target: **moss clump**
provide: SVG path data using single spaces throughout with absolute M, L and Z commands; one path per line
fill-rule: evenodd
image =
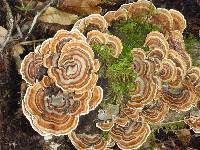
M 141 48 L 145 51 L 149 51 L 147 47 L 143 47 L 144 42 L 145 42 L 146 35 L 152 31 L 157 31 L 160 29 L 159 28 L 150 24 L 144 22 L 140 22 L 133 20 L 129 20 L 125 22 L 117 22 L 108 30 L 111 32 L 109 33 L 118 37 L 122 40 L 123 48 L 122 52 L 119 57 L 120 58 L 113 58 L 112 55 L 112 49 L 109 48 L 105 45 L 93 45 L 93 49 L 97 58 L 101 61 L 101 67 L 99 72 L 100 76 L 100 77 L 104 77 L 102 78 L 107 81 L 107 88 L 106 95 L 104 95 L 105 99 L 101 105 L 101 106 L 106 107 L 107 104 L 123 104 L 127 102 L 130 98 L 130 93 L 129 91 L 135 87 L 135 82 L 136 75 L 133 69 L 132 68 L 132 64 L 133 58 L 131 52 L 132 48 Z
M 192 59 L 193 65 L 200 67 L 200 40 L 195 37 L 194 35 L 190 34 L 189 36 L 184 39 L 185 40 L 185 44 L 187 52 L 191 55 Z

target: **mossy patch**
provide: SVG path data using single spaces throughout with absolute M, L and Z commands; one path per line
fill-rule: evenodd
M 132 66 L 133 57 L 130 51 L 134 48 L 141 48 L 145 51 L 148 51 L 148 48 L 143 46 L 147 35 L 149 33 L 152 31 L 159 31 L 159 28 L 153 25 L 144 22 L 140 22 L 132 20 L 129 20 L 125 22 L 117 22 L 109 29 L 109 33 L 118 37 L 122 40 L 123 48 L 122 52 L 118 58 L 116 58 L 112 57 L 112 49 L 109 48 L 105 45 L 93 45 L 93 49 L 97 58 L 98 57 L 101 63 L 101 67 L 99 72 L 100 76 L 104 78 L 107 82 L 107 88 L 106 95 L 104 95 L 104 99 L 101 105 L 101 106 L 106 107 L 107 104 L 123 104 L 127 102 L 130 98 L 130 91 L 135 88 L 135 82 L 136 74 L 133 69 Z
M 196 66 L 200 67 L 200 39 L 197 39 L 194 35 L 190 34 L 187 38 L 186 36 L 185 39 L 184 39 L 187 52 L 189 53 L 192 59 L 193 65 Z

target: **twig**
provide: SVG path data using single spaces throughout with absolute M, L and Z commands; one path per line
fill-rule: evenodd
M 40 39 L 38 40 L 28 41 L 20 42 L 20 45 L 31 45 L 32 43 L 41 42 L 42 42 L 46 39 Z
M 13 29 L 14 24 L 14 20 L 13 17 L 12 12 L 8 3 L 6 0 L 3 0 L 3 2 L 7 10 L 7 17 L 9 28 L 8 32 L 4 41 L 2 45 L 0 45 L 0 53 L 4 52 L 3 51 L 3 50 L 10 39 Z
M 49 7 L 51 7 L 49 6 L 55 2 L 55 0 L 50 0 L 46 6 L 45 4 L 45 7 L 38 12 L 37 13 L 34 18 L 30 28 L 28 32 L 26 38 L 25 36 L 25 40 L 27 40 L 33 29 L 36 23 L 39 16 Z

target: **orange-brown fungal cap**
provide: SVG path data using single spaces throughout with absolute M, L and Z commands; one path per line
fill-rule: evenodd
M 142 119 L 137 120 L 139 121 L 134 121 L 129 123 L 125 126 L 124 127 L 119 125 L 114 125 L 110 131 L 109 132 L 110 137 L 114 140 L 120 149 L 136 149 L 138 148 L 145 142 L 151 131 L 149 126 L 146 122 L 145 124 Z
M 25 56 L 24 60 L 22 61 L 21 66 L 20 72 L 22 76 L 22 80 L 23 78 L 27 83 L 32 85 L 33 84 L 36 82 L 38 81 L 36 80 L 41 80 L 43 76 L 44 73 L 45 75 L 46 70 L 43 66 L 42 63 L 43 65 L 42 59 L 43 59 L 41 54 L 32 52 L 29 53 L 29 54 Z
M 98 77 L 94 71 L 97 71 L 97 69 L 94 62 L 95 61 L 94 56 L 92 49 L 87 43 L 82 41 L 72 40 L 64 45 L 61 51 L 61 53 L 60 57 L 58 61 L 58 67 L 53 67 L 49 68 L 48 73 L 49 76 L 55 81 L 56 85 L 60 87 L 62 90 L 67 91 L 72 91 L 81 92 L 93 88 L 98 78 Z
M 165 53 L 162 49 L 158 48 L 155 48 L 151 50 L 147 53 L 147 58 L 150 59 L 154 60 L 157 59 L 160 61 L 165 58 Z
M 108 24 L 109 27 L 112 23 L 113 22 L 115 21 L 115 12 L 117 11 L 108 11 L 104 16 L 104 18 Z
M 87 33 L 87 42 L 89 45 L 100 44 L 106 44 L 107 42 L 107 38 L 106 34 L 103 33 L 97 30 L 93 30 Z
M 101 121 L 97 123 L 96 122 L 96 127 L 102 130 L 103 131 L 108 131 L 112 128 L 114 124 L 113 120 L 107 120 L 105 121 Z
M 181 88 L 174 89 L 168 88 L 170 87 L 165 87 L 162 92 L 162 95 L 161 100 L 169 105 L 170 109 L 175 110 L 179 112 L 183 111 L 187 111 L 196 104 L 197 96 L 194 90 L 194 88 L 191 84 L 187 82 L 185 84 L 183 81 L 182 85 L 183 84 Z
M 106 45 L 110 48 L 112 49 L 112 56 L 116 58 L 118 58 L 118 57 L 121 53 L 123 48 L 121 40 L 117 37 L 112 35 L 108 35 L 107 33 L 107 41 Z
M 128 17 L 127 14 L 127 10 L 123 8 L 119 8 L 115 13 L 115 21 L 118 21 L 123 20 L 121 21 L 126 21 Z
M 99 14 L 92 14 L 84 18 L 80 21 L 77 22 L 73 28 L 73 29 L 75 28 L 79 30 L 79 31 L 85 35 L 86 34 L 90 31 L 94 30 L 98 30 L 102 32 L 106 32 L 108 27 L 108 24 L 104 18 L 104 17 Z
M 188 53 L 186 52 L 185 47 L 184 41 L 182 33 L 178 30 L 174 30 L 176 31 L 172 31 L 169 36 L 168 41 L 169 41 L 170 49 L 172 49 L 176 51 L 177 51 L 177 52 L 182 58 L 185 62 L 187 66 L 187 69 L 191 68 L 192 64 L 192 63 L 191 59 Z
M 129 119 L 133 120 L 137 120 L 139 117 L 141 111 L 142 110 L 138 108 L 132 109 L 131 107 L 127 106 L 122 109 L 122 110 L 126 115 Z
M 176 67 L 176 71 L 177 69 L 176 73 L 177 71 L 175 78 L 174 78 L 170 81 L 168 83 L 170 87 L 174 88 L 178 88 L 182 86 L 182 84 L 181 84 L 184 78 L 184 75 L 182 69 L 180 67 Z
M 167 9 L 161 8 L 157 8 L 155 12 L 150 19 L 150 23 L 151 23 L 160 27 L 162 31 L 162 33 L 166 34 L 170 32 L 172 30 L 173 26 L 173 19 L 170 13 Z
M 154 11 L 155 11 L 156 7 L 154 6 L 152 2 L 145 0 L 138 0 L 137 2 L 133 2 L 130 6 L 126 7 L 124 7 L 128 9 L 128 15 L 130 18 L 145 17 L 146 17 Z
M 136 88 L 133 93 L 131 97 L 131 99 L 128 103 L 134 102 L 139 103 L 146 104 L 153 100 L 156 96 L 158 91 L 157 92 L 158 88 L 157 86 L 152 80 L 152 79 L 145 77 L 137 77 L 135 81 L 136 85 Z
M 149 47 L 150 50 L 153 50 L 155 48 L 160 48 L 165 54 L 166 57 L 169 47 L 169 45 L 166 39 L 163 34 L 157 31 L 153 31 L 149 33 L 146 38 L 145 43 L 144 45 Z
M 198 116 L 196 117 L 192 116 L 191 118 L 187 119 L 185 119 L 185 123 L 189 125 L 192 130 L 196 133 L 200 133 L 200 117 Z
M 116 11 L 110 11 L 105 14 L 104 17 L 107 22 L 109 26 L 116 21 L 126 21 L 128 17 L 127 14 L 127 10 L 123 8 L 120 8 Z
M 86 41 L 86 37 L 81 33 L 80 32 L 79 30 L 75 29 L 74 29 L 70 31 L 65 30 L 61 30 L 57 31 L 57 32 L 53 38 L 50 43 L 50 48 L 52 53 L 60 53 L 62 48 L 64 45 L 66 43 L 72 40 L 81 40 Z
M 169 82 L 171 81 L 176 77 L 177 73 L 176 65 L 175 64 L 172 60 L 166 58 L 164 59 L 163 59 L 161 63 L 162 63 L 161 68 L 159 71 L 159 75 L 163 82 Z
M 44 78 L 45 81 L 43 81 L 36 83 L 28 88 L 24 99 L 22 105 L 23 103 L 23 112 L 29 112 L 25 114 L 33 127 L 39 134 L 44 135 L 50 135 L 50 134 L 58 136 L 61 135 L 65 135 L 75 129 L 78 124 L 78 116 L 70 115 L 72 113 L 77 110 L 78 106 L 80 106 L 80 102 L 78 100 L 77 102 L 73 101 L 73 97 L 68 93 L 66 94 L 58 92 L 60 91 L 50 82 L 52 82 L 49 78 L 49 82 L 48 84 L 48 78 Z M 42 86 L 44 85 L 47 86 L 49 83 L 51 86 L 47 87 Z M 31 115 L 31 120 L 30 118 Z
M 73 130 L 68 136 L 72 143 L 75 147 L 78 150 L 86 150 L 90 149 L 95 150 L 103 150 L 105 149 L 107 145 L 107 141 L 106 141 L 98 134 L 91 135 L 83 133 L 84 134 L 76 134 Z
M 180 55 L 178 52 L 172 49 L 171 48 L 168 52 L 168 54 L 167 58 L 173 61 L 176 65 L 176 67 L 180 67 L 182 69 L 183 73 L 184 77 L 185 76 L 187 69 L 187 65 L 185 61 Z
M 92 97 L 89 101 L 89 109 L 90 111 L 95 109 L 101 102 L 103 98 L 103 89 L 99 86 L 95 86 L 93 90 Z
M 42 43 L 43 44 L 37 47 L 36 48 L 34 51 L 35 53 L 39 53 L 43 55 L 48 54 L 51 52 L 50 46 L 51 38 L 46 40 Z
M 145 106 L 144 107 L 142 111 L 142 115 L 145 119 L 147 122 L 154 123 L 159 123 L 163 121 L 165 117 L 169 110 L 169 109 L 168 105 L 162 102 L 158 102 L 154 104 L 150 104 Z
M 134 72 L 135 70 L 138 76 L 145 75 L 147 71 L 149 68 L 147 68 L 147 64 L 145 64 L 144 60 L 146 59 L 146 55 L 144 51 L 142 49 L 138 48 L 134 48 L 132 51 L 133 61 L 132 66 L 134 70 Z
M 185 30 L 186 26 L 186 20 L 182 14 L 178 11 L 173 9 L 170 9 L 169 11 L 173 19 L 173 28 L 171 29 L 175 30 L 179 30 L 182 34 L 184 30 Z

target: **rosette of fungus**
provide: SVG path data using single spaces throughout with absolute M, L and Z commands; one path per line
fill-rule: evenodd
M 151 131 L 149 126 L 147 123 L 143 122 L 143 120 L 144 119 L 140 118 L 136 121 L 133 121 L 127 124 L 126 126 L 114 125 L 110 131 L 109 130 L 109 134 L 110 138 L 114 140 L 120 149 L 136 149 L 138 148 L 145 142 Z
M 56 85 L 62 89 L 63 91 L 80 92 L 87 90 L 88 90 L 94 87 L 98 78 L 97 74 L 95 73 L 99 70 L 99 65 L 98 60 L 94 60 L 94 54 L 91 47 L 85 42 L 83 41 L 75 40 L 71 40 L 64 45 L 61 50 L 61 54 L 58 60 L 58 63 L 56 67 L 52 66 L 48 69 L 48 75 L 55 81 Z
M 85 103 L 90 97 L 90 96 L 87 92 L 86 96 L 82 96 L 78 98 L 82 98 L 81 101 L 79 99 L 75 100 L 73 95 L 70 95 L 70 93 L 63 93 L 57 88 L 49 77 L 44 77 L 43 80 L 33 85 L 28 88 L 22 104 L 23 106 L 23 111 L 26 116 L 29 120 L 33 128 L 39 133 L 44 136 L 47 135 L 51 134 L 56 135 L 60 135 L 69 133 L 71 130 L 75 129 L 78 124 L 78 118 L 77 114 L 78 114 L 84 111 Z
M 72 143 L 74 145 L 76 149 L 81 150 L 91 149 L 94 150 L 104 150 L 106 147 L 108 143 L 107 141 L 102 138 L 100 134 L 95 134 L 91 135 L 83 133 L 84 134 L 78 134 L 73 131 L 68 135 L 68 136 Z
M 196 116 L 198 117 L 192 116 L 191 118 L 185 119 L 185 123 L 189 125 L 192 130 L 196 133 L 200 133 L 200 117 Z

